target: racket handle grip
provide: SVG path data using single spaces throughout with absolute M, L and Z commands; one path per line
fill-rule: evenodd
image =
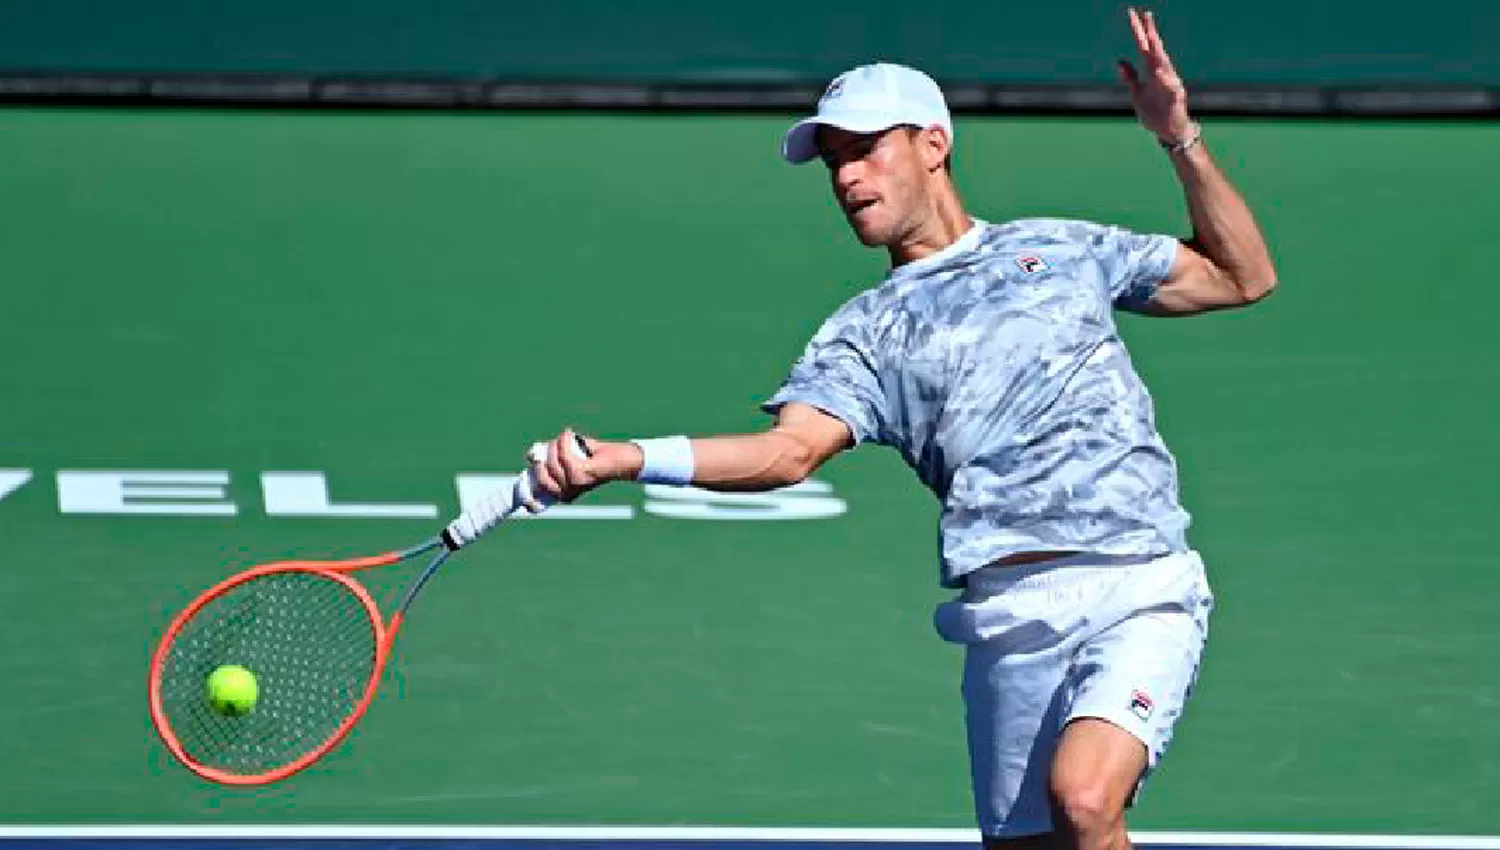
M 556 498 L 541 487 L 532 466 L 528 466 L 509 489 L 502 488 L 483 498 L 478 504 L 463 512 L 445 528 L 441 535 L 442 541 L 450 551 L 455 551 L 471 543 L 517 511 L 529 511 L 526 504 L 533 503 L 544 509 L 556 503 Z M 549 450 L 549 443 L 539 442 L 532 445 L 526 455 L 533 464 L 544 462 Z M 577 458 L 589 457 L 589 452 L 581 437 L 575 436 L 575 445 L 571 448 Z

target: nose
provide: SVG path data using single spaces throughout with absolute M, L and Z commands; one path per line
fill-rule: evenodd
M 863 177 L 862 160 L 851 159 L 835 164 L 831 171 L 831 177 L 834 188 L 841 196 L 846 193 L 860 183 Z

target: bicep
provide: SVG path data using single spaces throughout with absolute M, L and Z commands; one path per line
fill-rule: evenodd
M 803 427 L 813 429 L 809 436 L 827 439 L 827 430 L 834 430 L 842 441 L 846 434 L 850 445 L 868 441 L 879 442 L 886 429 L 886 401 L 870 347 L 865 345 L 858 328 L 846 327 L 838 334 L 821 334 L 813 340 L 776 393 L 760 406 L 800 432 Z M 837 427 L 824 423 L 824 418 L 837 421 Z M 787 411 L 793 403 L 805 410 Z
M 777 421 L 771 430 L 792 439 L 808 452 L 808 469 L 815 469 L 838 452 L 853 447 L 856 441 L 852 428 L 841 419 L 811 405 L 798 402 L 791 402 L 782 406 L 777 413 Z
M 1181 242 L 1167 276 L 1160 284 L 1142 312 L 1156 316 L 1185 316 L 1216 310 L 1245 306 L 1252 302 L 1231 276 L 1214 263 L 1190 242 Z

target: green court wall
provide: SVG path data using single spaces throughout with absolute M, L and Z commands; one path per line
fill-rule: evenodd
M 1027 83 L 1111 81 L 1113 60 L 1131 48 L 1122 4 L 1111 0 L 1060 0 L 1048 3 L 824 2 L 703 3 L 678 0 L 618 3 L 596 0 L 526 3 L 479 0 L 369 0 L 354 6 L 324 0 L 197 4 L 160 0 L 105 4 L 66 0 L 13 0 L 0 5 L 0 68 L 137 72 L 268 72 L 309 74 L 358 73 L 567 80 L 821 82 L 852 64 L 880 59 L 913 63 L 946 80 Z M 1168 0 L 1154 5 L 1178 64 L 1191 82 L 1350 85 L 1373 83 L 1500 84 L 1500 6 L 1480 0 L 1434 0 L 1417 9 L 1387 0 L 1361 4 L 1324 0 L 1227 3 L 1216 0 Z

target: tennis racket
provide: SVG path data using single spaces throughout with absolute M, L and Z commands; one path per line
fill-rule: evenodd
M 151 659 L 148 687 L 151 720 L 166 747 L 178 761 L 203 778 L 228 785 L 260 785 L 286 779 L 332 751 L 369 708 L 410 604 L 448 557 L 515 513 L 552 504 L 552 497 L 540 488 L 530 468 L 507 490 L 502 488 L 456 518 L 436 536 L 410 548 L 369 557 L 340 560 L 298 560 L 269 563 L 243 570 L 203 592 L 172 620 Z M 211 673 L 225 665 L 240 665 L 253 673 L 258 692 L 252 710 L 236 715 L 222 713 L 210 703 L 206 684 Z M 353 575 L 359 571 L 396 564 L 430 554 L 430 559 L 407 586 L 387 621 L 367 588 Z M 547 443 L 538 443 L 530 449 L 531 460 L 546 459 Z M 580 437 L 576 447 L 581 456 L 588 453 Z

